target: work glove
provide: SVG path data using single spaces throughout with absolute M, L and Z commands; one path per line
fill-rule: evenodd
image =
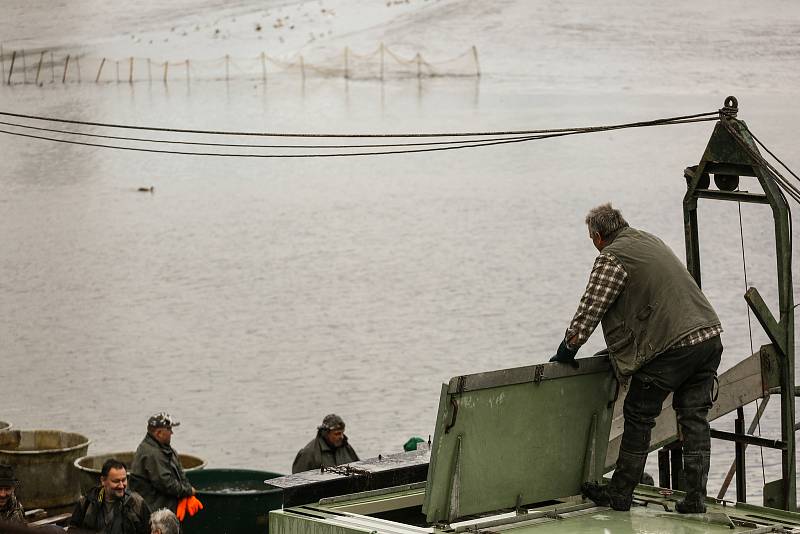
M 203 509 L 203 505 L 200 500 L 193 495 L 187 498 L 187 510 L 190 516 L 194 516 L 198 511 Z
M 187 502 L 188 498 L 183 498 L 178 501 L 176 512 L 177 519 L 182 522 L 186 514 L 187 508 Z
M 176 513 L 176 515 L 181 522 L 183 521 L 187 513 L 190 516 L 194 516 L 197 512 L 203 508 L 201 501 L 194 496 L 182 498 L 178 503 Z
M 566 343 L 566 340 L 563 340 L 559 346 L 555 355 L 550 358 L 549 362 L 554 362 L 568 364 L 577 370 L 579 367 L 579 363 L 574 359 L 579 349 L 569 349 Z

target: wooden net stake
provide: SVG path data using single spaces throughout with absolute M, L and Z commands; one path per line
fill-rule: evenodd
M 230 56 L 226 54 L 225 59 L 225 76 L 226 82 L 229 82 L 229 70 Z
M 43 62 L 44 52 L 43 50 L 40 54 L 40 58 L 38 63 L 35 81 L 35 85 L 37 85 L 38 87 L 41 69 Z
M 266 59 L 265 54 L 263 51 L 261 54 L 262 76 L 262 80 L 265 85 L 267 81 L 266 63 Z
M 480 64 L 479 63 L 477 47 L 473 44 L 472 48 L 475 65 L 476 71 L 476 76 L 479 77 L 481 76 Z
M 78 83 L 81 83 L 81 72 L 79 59 L 80 55 L 76 55 L 75 60 L 76 72 L 77 70 Z
M 344 77 L 345 79 L 349 79 L 349 47 L 345 47 L 344 54 Z
M 187 85 L 190 81 L 190 62 L 188 58 L 185 62 L 186 69 L 186 73 Z
M 151 60 L 148 56 L 147 61 L 148 81 L 150 83 L 152 83 L 152 75 L 151 64 Z
M 384 79 L 384 44 L 382 41 L 380 44 L 380 78 L 382 82 Z
M 129 61 L 129 84 L 133 84 L 133 78 L 134 58 L 130 56 Z
M 55 66 L 54 55 L 52 51 L 50 53 L 51 74 L 51 83 L 55 83 Z
M 106 57 L 103 57 L 101 61 L 100 65 L 98 69 L 95 82 L 98 83 L 101 75 L 102 70 L 106 61 Z
M 65 83 L 69 65 L 70 55 L 68 54 L 65 59 L 65 63 L 64 68 L 62 79 L 62 83 Z
M 23 67 L 23 83 L 27 85 L 27 70 L 24 50 L 25 49 L 21 50 L 21 58 Z
M 305 72 L 304 59 L 302 55 L 301 54 L 300 58 L 301 76 L 304 84 L 305 80 Z
M 168 68 L 169 64 L 168 61 L 165 61 L 164 63 L 164 67 L 163 80 L 164 84 L 167 84 L 168 74 Z
M 11 61 L 10 65 L 10 69 L 8 74 L 7 83 L 9 86 L 11 83 L 11 79 L 15 62 L 16 56 L 16 51 L 15 49 L 12 53 Z
M 417 72 L 417 76 L 419 80 L 421 77 L 421 56 L 419 52 L 416 54 Z

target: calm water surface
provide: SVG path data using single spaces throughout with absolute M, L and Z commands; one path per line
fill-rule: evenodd
M 288 473 L 295 452 L 311 438 L 324 413 L 342 414 L 352 443 L 363 458 L 398 451 L 409 436 L 432 434 L 440 383 L 455 375 L 542 362 L 553 353 L 574 311 L 596 252 L 587 238 L 582 218 L 590 207 L 610 199 L 633 225 L 657 233 L 683 256 L 683 168 L 699 162 L 713 122 L 607 133 L 487 148 L 402 156 L 289 160 L 263 160 L 154 155 L 67 145 L 0 136 L 0 330 L 4 400 L 0 415 L 20 428 L 55 428 L 82 432 L 94 440 L 90 453 L 136 448 L 149 413 L 166 409 L 183 421 L 172 441 L 178 450 L 207 458 L 210 467 L 244 467 Z M 538 77 L 527 53 L 486 52 L 485 62 L 507 71 L 475 79 L 343 83 L 341 79 L 276 79 L 266 89 L 258 82 L 172 84 L 1 86 L 1 110 L 95 121 L 216 129 L 323 132 L 451 131 L 559 127 L 608 124 L 716 110 L 728 92 L 739 96 L 742 119 L 791 166 L 798 168 L 796 87 L 771 83 L 797 73 L 796 25 L 781 24 L 777 39 L 747 33 L 761 51 L 745 50 L 743 81 L 728 69 L 714 73 L 714 46 L 723 65 L 736 64 L 719 38 L 687 55 L 666 53 L 664 73 L 707 72 L 725 83 L 660 76 L 629 79 L 630 71 L 619 70 L 620 81 L 597 65 L 598 50 L 575 56 L 590 33 L 601 51 L 625 48 L 594 12 L 586 26 L 563 30 L 547 50 L 548 64 L 569 76 Z M 705 204 L 701 206 L 703 286 L 724 324 L 724 369 L 751 353 L 744 285 L 756 285 L 776 310 L 772 217 L 763 206 L 741 206 L 747 267 L 745 284 L 737 206 Z M 684 15 L 674 15 L 672 30 L 649 42 L 634 10 L 607 23 L 626 30 L 634 60 L 658 63 L 661 42 L 678 42 Z M 715 493 L 732 457 L 732 447 L 716 442 L 709 492 Z M 760 453 L 751 447 L 748 483 L 754 496 L 763 482 Z M 762 435 L 779 437 L 778 401 L 772 402 L 761 427 Z M 780 455 L 763 451 L 766 480 L 780 476 Z M 598 333 L 578 356 L 587 356 L 602 347 Z M 21 14 L 18 40 L 36 23 Z M 526 66 L 525 76 L 508 74 L 508 62 Z M 767 342 L 753 320 L 753 347 Z M 546 24 L 537 3 L 531 26 Z M 581 19 L 564 6 L 559 16 Z M 732 420 L 715 425 L 732 431 Z

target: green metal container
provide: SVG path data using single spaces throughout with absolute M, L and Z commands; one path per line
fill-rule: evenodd
M 79 499 L 80 495 L 78 473 L 72 465 L 76 458 L 86 455 L 90 442 L 88 438 L 80 434 L 53 430 L 13 430 L 0 432 L 0 463 L 14 465 L 16 477 L 22 482 L 17 494 L 26 509 L 39 508 L 53 508 L 70 505 Z
M 197 497 L 205 507 L 193 517 L 186 517 L 184 524 L 184 534 L 243 534 L 268 533 L 268 511 L 281 508 L 282 504 L 282 489 L 267 488 L 265 480 L 283 476 L 282 474 L 264 471 L 240 469 L 205 469 L 186 473 L 188 478 L 197 491 Z
M 126 464 L 130 470 L 134 455 L 133 451 L 120 452 L 86 456 L 79 458 L 74 462 L 74 467 L 79 471 L 80 487 L 81 493 L 84 494 L 93 487 L 97 486 L 100 482 L 100 475 L 103 464 L 108 460 L 113 458 Z M 199 457 L 187 454 L 179 453 L 179 458 L 182 466 L 186 472 L 202 469 L 207 465 L 206 461 Z

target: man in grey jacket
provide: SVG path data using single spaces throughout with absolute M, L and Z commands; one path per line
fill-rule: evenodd
M 131 468 L 131 488 L 142 496 L 152 510 L 167 508 L 176 513 L 178 501 L 182 498 L 195 495 L 195 490 L 191 485 L 186 476 L 177 452 L 171 447 L 171 439 L 173 432 L 173 427 L 177 427 L 180 423 L 167 413 L 161 412 L 150 417 L 148 421 L 147 434 L 136 450 Z
M 329 414 L 323 419 L 322 423 L 317 429 L 317 436 L 298 452 L 292 466 L 292 473 L 296 473 L 324 467 L 332 467 L 343 464 L 354 462 L 360 460 L 344 433 L 345 424 L 341 417 L 335 414 Z

